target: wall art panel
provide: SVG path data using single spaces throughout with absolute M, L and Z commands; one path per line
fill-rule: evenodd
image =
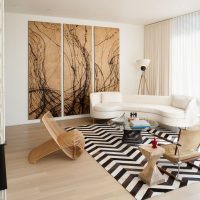
M 50 110 L 54 117 L 61 116 L 61 78 L 61 61 L 60 57 L 61 49 L 61 24 L 29 21 L 28 26 L 28 40 L 29 72 L 28 70 L 29 75 L 28 79 L 29 85 L 29 104 L 28 111 L 29 119 L 33 119 L 42 118 L 43 114 Z
M 91 90 L 91 62 L 92 40 L 92 29 L 90 26 L 76 25 L 69 25 L 65 24 L 63 28 L 64 34 L 64 91 L 64 115 L 68 115 L 85 114 L 89 113 L 90 104 L 89 103 L 89 97 Z
M 119 91 L 119 29 L 113 28 L 96 27 L 94 28 L 94 32 L 95 48 L 94 46 L 95 52 L 95 64 L 94 75 L 95 77 L 94 82 L 95 92 L 106 91 Z

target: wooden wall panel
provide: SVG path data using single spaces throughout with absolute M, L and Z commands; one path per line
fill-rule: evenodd
M 89 97 L 91 89 L 91 62 L 92 40 L 92 30 L 90 26 L 72 25 L 64 25 L 63 29 L 64 33 L 64 115 L 68 115 L 85 114 L 89 113 L 89 108 L 90 106 L 89 101 Z
M 61 67 L 60 51 L 61 39 L 61 24 L 49 23 L 29 21 L 28 26 L 28 40 L 29 71 L 29 75 L 28 79 L 29 83 L 29 108 L 28 106 L 29 114 L 29 119 L 34 119 L 41 118 L 45 112 L 50 111 L 56 117 L 61 115 L 61 90 L 60 92 L 61 83 L 60 79 L 61 75 L 60 67 Z
M 95 27 L 94 31 L 95 49 L 95 68 L 94 70 L 95 74 L 95 78 L 94 82 L 95 92 L 106 91 L 119 91 L 119 29 L 113 28 Z

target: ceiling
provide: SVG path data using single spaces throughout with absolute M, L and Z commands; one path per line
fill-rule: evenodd
M 95 20 L 115 22 L 119 23 L 138 24 L 144 25 L 152 23 L 177 16 L 181 15 L 195 11 L 200 10 L 200 0 L 5 0 L 5 12 L 13 12 L 31 14 L 41 15 L 62 17 Z

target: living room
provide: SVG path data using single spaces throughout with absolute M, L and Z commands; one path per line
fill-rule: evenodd
M 200 194 L 198 190 L 200 183 L 200 155 L 199 151 L 200 137 L 200 79 L 200 0 L 170 0 L 166 1 L 152 0 L 112 0 L 108 1 L 84 0 L 33 1 L 29 0 L 1 0 L 2 12 L 1 36 L 2 40 L 2 49 L 1 94 L 1 159 L 1 180 L 0 187 L 2 199 L 14 200 L 23 199 L 109 199 L 189 199 L 200 199 Z

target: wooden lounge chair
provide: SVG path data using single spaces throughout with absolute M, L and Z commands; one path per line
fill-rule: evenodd
M 84 145 L 85 145 L 83 134 L 79 131 L 75 129 L 68 131 L 66 131 L 58 126 L 56 122 L 53 118 L 50 112 L 48 112 L 42 117 L 42 121 L 52 138 L 44 143 L 35 148 L 29 153 L 28 158 L 29 163 L 35 163 L 40 159 L 50 154 L 59 150 L 62 150 L 69 158 L 73 159 L 77 159 L 82 153 L 84 149 Z

